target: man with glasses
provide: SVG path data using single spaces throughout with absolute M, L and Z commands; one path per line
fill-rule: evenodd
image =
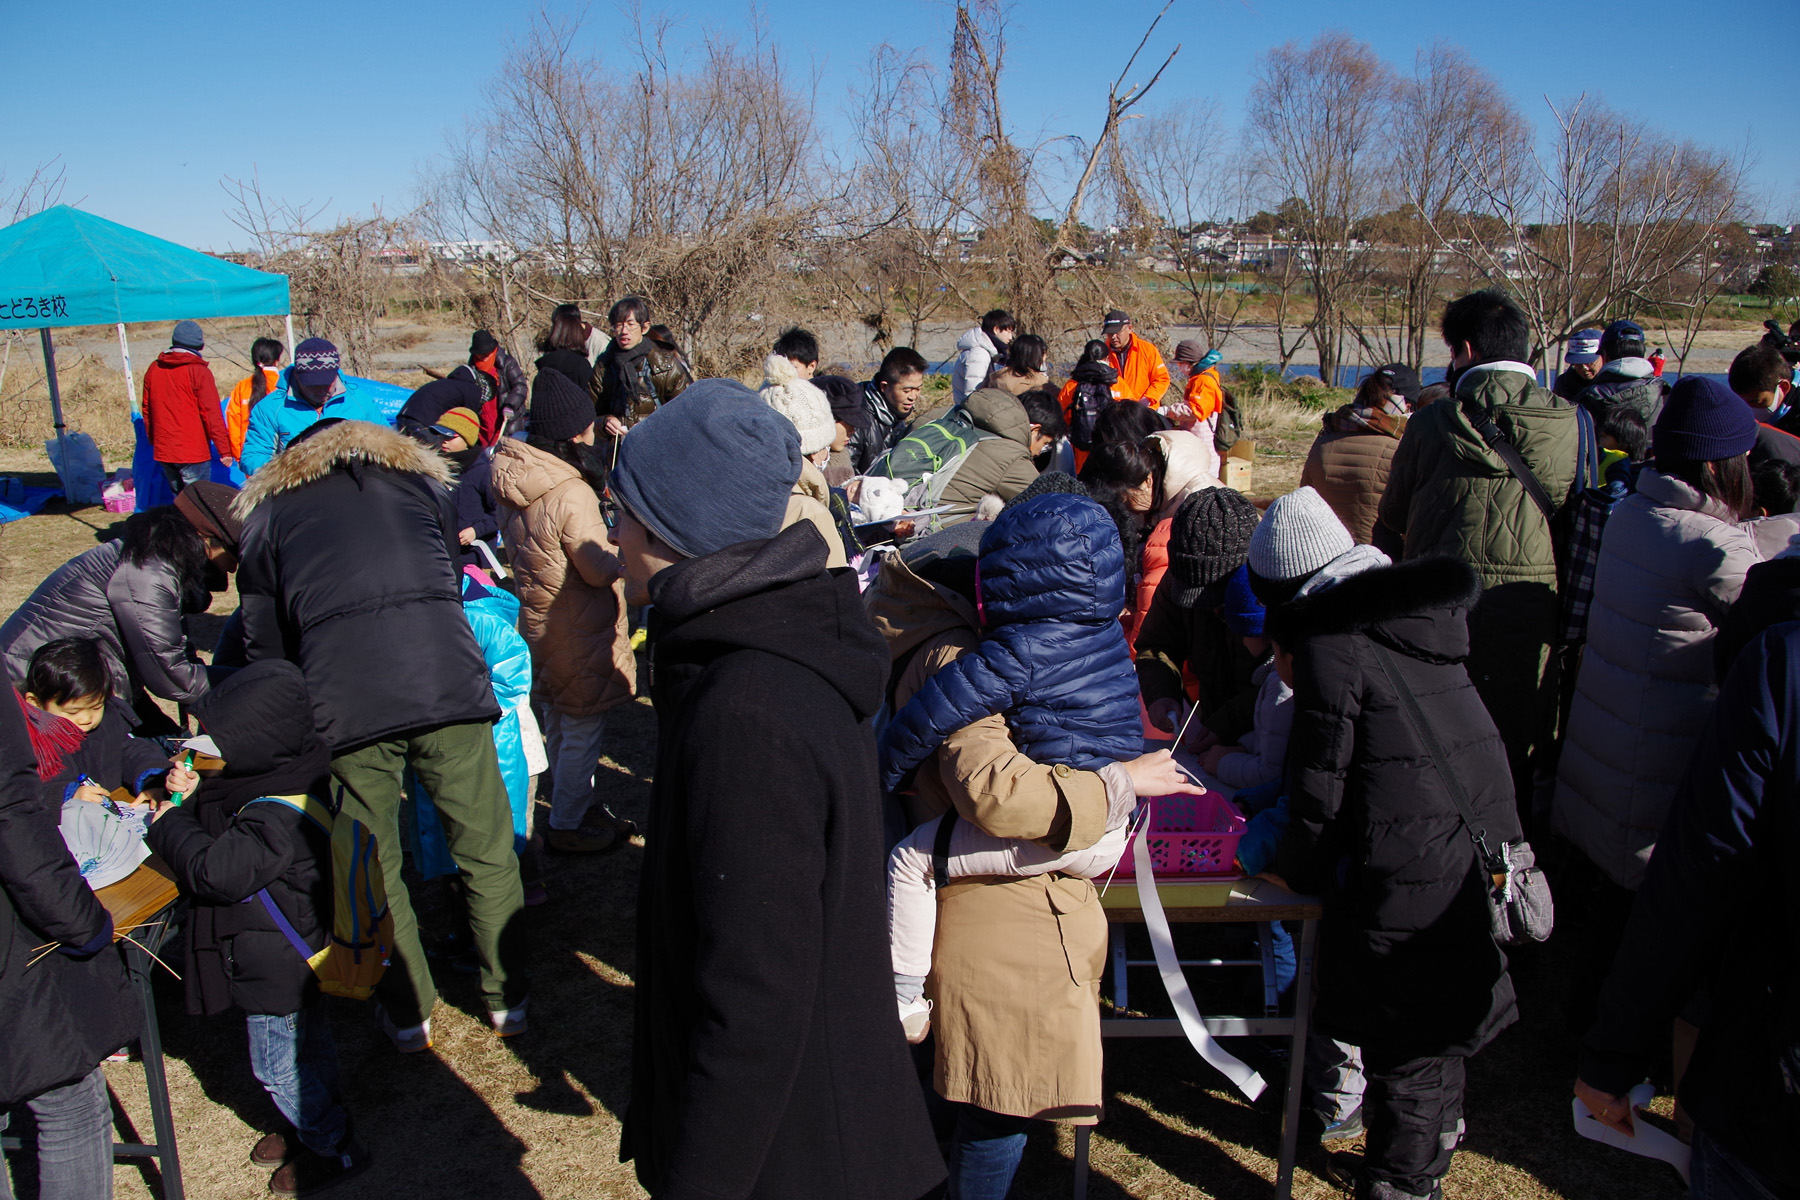
M 621 438 L 629 427 L 678 395 L 693 379 L 678 349 L 650 339 L 651 319 L 649 304 L 642 296 L 628 295 L 612 306 L 609 316 L 613 341 L 597 360 L 589 386 L 604 433 L 611 438 Z

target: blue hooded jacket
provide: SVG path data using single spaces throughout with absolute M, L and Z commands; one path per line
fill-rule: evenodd
M 1119 620 L 1125 597 L 1125 559 L 1116 526 L 1103 508 L 1084 496 L 1048 494 L 1006 510 L 981 539 L 976 599 L 987 634 L 978 647 L 931 677 L 889 724 L 882 736 L 884 784 L 892 790 L 954 731 L 995 712 L 1004 713 L 1019 750 L 1036 762 L 1064 764 L 1086 770 L 1135 757 L 1143 751 L 1137 680 Z

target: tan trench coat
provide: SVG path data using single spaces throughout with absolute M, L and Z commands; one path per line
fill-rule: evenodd
M 935 1088 L 944 1098 L 1011 1115 L 1091 1124 L 1098 1120 L 1104 1102 L 1098 992 L 1107 949 L 1107 924 L 1092 883 L 1082 878 L 1051 876 L 959 880 L 942 890 L 929 994 L 934 1001 Z M 1033 763 L 1013 746 L 1003 718 L 995 714 L 953 734 L 919 774 L 914 819 L 927 820 L 954 805 L 958 814 L 994 836 L 1032 838 L 1061 851 L 1089 847 L 1103 834 L 1107 810 L 1106 789 L 1098 774 Z M 927 583 L 891 557 L 865 600 L 897 663 L 911 651 L 895 687 L 894 702 L 902 705 L 931 674 L 978 644 L 974 608 L 952 591 Z
M 501 438 L 495 447 L 490 484 L 500 505 L 500 526 L 511 553 L 521 604 L 519 628 L 531 651 L 536 693 L 568 716 L 595 716 L 631 699 L 635 689 L 635 660 L 630 644 L 619 561 L 612 552 L 594 491 L 573 466 L 516 438 Z

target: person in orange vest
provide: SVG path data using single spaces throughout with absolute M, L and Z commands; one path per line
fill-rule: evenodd
M 1135 335 L 1130 316 L 1121 310 L 1115 309 L 1104 314 L 1102 334 L 1109 351 L 1108 361 L 1119 374 L 1114 391 L 1114 399 L 1142 401 L 1157 409 L 1170 384 L 1170 373 L 1158 350 L 1149 342 Z
M 252 374 L 237 382 L 230 394 L 225 411 L 226 430 L 233 457 L 241 457 L 251 412 L 261 400 L 280 386 L 279 363 L 286 350 L 280 341 L 270 338 L 257 338 L 253 343 L 251 353 L 253 363 Z
M 1199 341 L 1187 338 L 1176 346 L 1174 357 L 1176 364 L 1187 372 L 1183 393 L 1184 414 L 1173 404 L 1164 412 L 1179 426 L 1211 439 L 1216 431 L 1217 417 L 1223 406 L 1224 394 L 1217 365 L 1222 356 L 1217 349 L 1202 352 Z

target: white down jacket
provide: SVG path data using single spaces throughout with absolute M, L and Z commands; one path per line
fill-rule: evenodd
M 1738 596 L 1749 568 L 1760 560 L 1754 539 L 1720 506 L 1683 481 L 1645 469 L 1636 493 L 1619 503 L 1606 523 L 1597 570 L 1589 633 L 1558 771 L 1552 823 L 1620 886 L 1638 888 L 1672 798 L 1717 697 L 1711 646 L 1718 624 Z

